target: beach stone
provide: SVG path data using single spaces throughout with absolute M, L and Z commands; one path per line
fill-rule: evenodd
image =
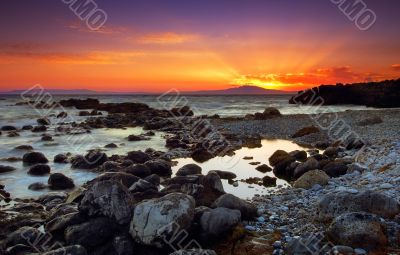
M 347 173 L 351 174 L 352 173 L 356 172 L 363 173 L 367 170 L 366 168 L 357 163 L 351 163 L 353 164 L 349 164 L 348 167 Z
M 18 150 L 22 150 L 29 151 L 33 150 L 33 147 L 29 145 L 21 145 L 16 147 L 13 149 Z
M 276 186 L 277 178 L 268 176 L 266 176 L 262 178 L 262 182 L 265 187 L 274 187 Z
M 257 209 L 258 208 L 254 205 L 235 196 L 231 194 L 225 194 L 220 197 L 213 203 L 212 208 L 216 208 L 221 207 L 235 210 L 239 210 L 241 212 L 241 216 L 246 220 L 251 220 L 258 216 Z
M 296 179 L 300 177 L 304 174 L 311 170 L 314 170 L 319 168 L 319 162 L 314 158 L 312 157 L 308 159 L 303 163 L 301 163 L 295 168 L 294 173 L 294 178 L 296 178 Z
M 138 141 L 149 140 L 149 138 L 144 136 L 138 135 L 129 135 L 127 139 L 132 142 L 133 141 Z
M 71 166 L 72 168 L 83 169 L 93 169 L 99 166 L 101 166 L 104 162 L 108 161 L 108 158 L 106 154 L 100 151 L 96 150 L 92 151 L 91 151 L 84 156 L 80 155 L 76 156 L 71 159 Z
M 289 153 L 289 155 L 293 157 L 297 160 L 303 162 L 307 160 L 307 152 L 305 151 L 296 150 Z
M 151 158 L 148 154 L 144 153 L 146 152 L 138 151 L 130 151 L 132 152 L 128 152 L 127 156 L 127 160 L 128 159 L 134 162 L 134 163 L 138 163 L 142 164 L 152 159 Z
M 377 216 L 372 214 L 357 212 L 351 213 L 343 214 L 335 219 L 327 230 L 327 235 L 330 240 L 335 243 L 352 247 L 357 247 L 362 248 L 368 251 L 372 251 L 383 250 L 388 245 L 388 240 L 385 233 L 386 229 Z
M 42 132 L 46 132 L 47 131 L 47 127 L 43 125 L 38 125 L 40 126 L 36 126 L 31 129 L 31 132 L 36 133 Z
M 330 178 L 326 173 L 320 170 L 313 170 L 304 174 L 297 180 L 295 182 L 293 186 L 296 188 L 300 188 L 307 189 L 313 188 L 313 186 L 317 184 L 323 186 L 327 185 Z
M 69 163 L 68 162 L 68 157 L 66 155 L 62 154 L 56 154 L 58 155 L 54 156 L 54 163 L 65 164 Z
M 296 133 L 291 136 L 293 138 L 297 138 L 312 134 L 317 133 L 321 132 L 320 131 L 317 127 L 313 126 L 310 126 L 302 128 L 301 129 L 296 132 Z
M 18 129 L 16 127 L 7 125 L 6 126 L 2 126 L 1 131 L 7 131 L 5 132 L 11 131 L 15 131 Z
M 138 164 L 136 165 L 130 166 L 126 168 L 123 169 L 124 172 L 134 175 L 141 178 L 144 178 L 152 174 L 152 172 L 146 165 L 142 164 Z
M 111 143 L 104 146 L 106 148 L 118 148 L 118 147 L 115 143 Z
M 207 161 L 213 158 L 214 156 L 207 150 L 203 148 L 198 148 L 192 152 L 191 157 L 197 162 L 202 163 Z
M 153 199 L 137 204 L 134 211 L 134 215 L 130 227 L 130 233 L 135 241 L 141 244 L 155 246 L 159 248 L 165 247 L 167 245 L 163 240 L 165 238 L 169 238 L 177 231 L 188 230 L 194 218 L 195 202 L 191 196 L 179 193 L 171 193 L 161 198 Z
M 35 228 L 27 226 L 24 226 L 20 228 L 11 233 L 10 232 L 7 236 L 1 243 L 4 247 L 9 247 L 14 246 L 20 244 L 29 246 L 34 243 L 39 238 L 43 235 L 37 228 Z
M 39 118 L 38 120 L 37 118 L 37 122 L 40 126 L 41 125 L 45 126 L 50 125 L 50 120 L 47 118 Z
M 66 112 L 61 112 L 55 117 L 58 118 L 64 118 L 68 117 L 68 113 Z
M 146 162 L 145 163 L 144 165 L 148 167 L 150 169 L 151 173 L 152 174 L 156 174 L 162 177 L 167 177 L 172 175 L 172 171 L 171 164 L 168 162 L 162 159 L 156 159 L 154 160 L 150 160 Z
M 330 177 L 339 177 L 346 174 L 348 169 L 347 165 L 341 162 L 331 162 L 324 166 L 322 170 L 327 173 Z
M 292 167 L 295 162 L 295 160 L 293 157 L 289 156 L 274 166 L 273 171 L 276 177 L 289 181 L 290 181 L 293 179 L 294 175 L 294 170 L 296 170 Z
M 332 248 L 333 255 L 334 254 L 338 254 L 349 255 L 354 254 L 354 249 L 348 246 L 341 245 L 337 245 Z
M 50 189 L 55 190 L 61 190 L 70 189 L 75 187 L 73 180 L 71 178 L 67 177 L 61 173 L 54 173 L 52 174 L 51 174 L 48 180 L 48 184 Z
M 383 123 L 383 121 L 381 117 L 377 116 L 372 116 L 370 117 L 365 119 L 357 123 L 358 126 L 367 126 L 379 124 Z
M 327 156 L 331 158 L 333 158 L 337 157 L 338 153 L 338 148 L 336 147 L 329 147 L 327 148 L 326 148 L 323 154 L 323 155 Z
M 38 164 L 36 165 L 35 165 L 29 169 L 28 174 L 32 175 L 39 176 L 50 174 L 51 168 L 50 170 L 50 166 L 43 164 Z
M 0 173 L 4 173 L 11 172 L 16 170 L 17 169 L 11 166 L 0 165 Z
M 52 136 L 48 135 L 43 135 L 41 139 L 41 141 L 53 141 L 53 140 Z
M 152 175 L 146 177 L 145 180 L 157 186 L 159 186 L 161 182 L 161 178 L 157 175 L 156 174 L 152 174 Z
M 384 183 L 379 186 L 381 189 L 390 189 L 394 188 L 394 185 L 393 185 L 389 183 Z
M 94 179 L 88 182 L 90 186 L 95 184 L 98 182 L 107 181 L 111 181 L 118 182 L 125 186 L 127 188 L 131 187 L 134 183 L 138 181 L 140 178 L 131 174 L 122 172 L 108 172 L 100 175 Z
M 263 164 L 258 166 L 257 165 L 256 170 L 262 173 L 264 173 L 271 172 L 272 170 L 272 168 L 265 164 Z
M 105 217 L 91 219 L 88 221 L 80 224 L 69 226 L 65 229 L 64 237 L 67 244 L 72 245 L 81 245 L 88 249 L 92 249 L 105 243 L 115 234 L 117 227 L 113 221 Z
M 176 176 L 181 176 L 194 175 L 201 174 L 202 170 L 201 167 L 195 164 L 187 164 L 182 167 L 177 171 Z
M 86 217 L 82 214 L 74 211 L 66 214 L 55 217 L 46 223 L 45 228 L 46 232 L 48 232 L 54 235 L 63 234 L 65 230 L 68 226 L 77 225 L 83 223 L 87 221 Z
M 79 210 L 91 216 L 105 216 L 113 219 L 120 224 L 126 224 L 130 222 L 132 214 L 133 206 L 131 197 L 128 190 L 121 183 L 113 181 L 102 181 L 96 183 L 92 186 L 85 192 L 84 196 L 79 205 Z
M 49 162 L 47 158 L 45 157 L 43 153 L 37 152 L 29 152 L 25 154 L 24 153 L 23 159 L 23 163 L 27 165 L 44 164 Z
M 330 146 L 330 145 L 329 141 L 319 141 L 315 143 L 314 144 L 313 146 L 318 149 L 323 150 L 324 150 Z
M 280 162 L 288 158 L 292 158 L 291 157 L 286 151 L 280 150 L 278 150 L 274 152 L 269 159 L 269 162 L 271 166 L 275 166 Z
M 215 172 L 221 179 L 228 180 L 232 180 L 238 177 L 237 176 L 237 175 L 231 172 L 227 171 L 216 170 L 212 170 L 212 172 Z
M 226 208 L 216 208 L 214 209 L 205 211 L 202 215 L 200 219 L 201 233 L 204 237 L 205 240 L 209 239 L 208 240 L 216 238 L 220 238 L 224 236 L 229 232 L 232 231 L 234 227 L 238 225 L 241 221 L 241 212 L 238 210 L 234 210 Z
M 288 243 L 285 248 L 285 254 L 290 255 L 303 255 L 322 254 L 326 254 L 322 252 L 323 250 L 321 246 L 321 236 L 316 234 L 306 233 L 299 237 L 292 238 Z M 330 248 L 331 247 L 327 247 L 329 252 Z M 318 251 L 320 252 L 315 252 Z
M 319 220 L 326 221 L 336 217 L 341 214 L 351 212 L 361 212 L 372 213 L 385 218 L 393 218 L 400 213 L 400 204 L 394 199 L 384 194 L 372 191 L 365 191 L 365 192 L 353 194 L 346 192 L 333 193 L 325 195 L 318 203 L 317 212 Z
M 158 191 L 158 187 L 155 185 L 145 180 L 141 179 L 140 180 L 133 184 L 129 189 L 129 191 L 133 193 L 138 192 L 142 192 L 148 190 L 153 190 Z
M 35 182 L 37 183 L 33 183 L 28 186 L 28 189 L 31 190 L 35 191 L 42 190 L 47 188 L 47 185 L 43 183 L 39 182 Z
M 169 255 L 217 255 L 217 253 L 215 251 L 211 250 L 196 249 L 194 250 L 179 250 L 172 253 Z
M 33 126 L 31 125 L 24 125 L 22 128 L 22 130 L 27 131 L 28 130 L 32 130 L 33 128 Z

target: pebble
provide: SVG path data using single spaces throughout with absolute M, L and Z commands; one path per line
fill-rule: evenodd
M 257 218 L 257 221 L 261 223 L 264 223 L 266 221 L 264 217 L 260 216 L 262 217 Z

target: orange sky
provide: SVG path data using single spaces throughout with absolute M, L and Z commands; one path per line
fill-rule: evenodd
M 191 19 L 175 14 L 167 20 L 172 24 L 157 23 L 142 25 L 139 21 L 122 23 L 110 19 L 102 29 L 96 32 L 90 30 L 67 10 L 62 10 L 63 14 L 42 17 L 43 21 L 30 24 L 15 24 L 15 29 L 2 27 L 2 32 L 8 37 L 0 39 L 0 90 L 24 89 L 38 83 L 49 89 L 88 89 L 102 91 L 122 91 L 133 92 L 138 91 L 161 92 L 173 88 L 184 91 L 195 90 L 218 89 L 241 85 L 255 85 L 270 89 L 297 90 L 321 84 L 348 83 L 396 78 L 400 76 L 400 47 L 398 42 L 384 36 L 387 31 L 381 31 L 379 25 L 370 31 L 359 31 L 334 8 L 328 5 L 329 12 L 337 16 L 337 24 L 320 24 L 312 20 L 302 19 L 294 24 L 279 19 L 274 23 L 265 23 L 261 20 L 247 20 L 234 27 L 235 23 L 225 26 L 215 27 L 193 23 Z M 51 22 L 51 34 L 41 31 L 46 24 Z

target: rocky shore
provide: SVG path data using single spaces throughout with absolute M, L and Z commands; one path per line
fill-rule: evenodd
M 160 111 L 139 103 L 103 104 L 94 99 L 82 100 L 66 100 L 59 102 L 63 106 L 82 110 L 79 115 L 88 117 L 81 123 L 52 123 L 46 118 L 37 119 L 38 125 L 33 127 L 3 126 L 1 135 L 16 136 L 21 132 L 46 132 L 42 139 L 51 139 L 50 125 L 61 135 L 90 132 L 94 129 L 143 126 L 147 133 L 128 137 L 128 141 L 133 142 L 148 139 L 157 131 L 166 132 L 167 153 L 148 149 L 144 151 L 132 151 L 124 155 L 108 155 L 100 150 L 93 150 L 84 155 L 72 155 L 66 152 L 48 160 L 41 152 L 27 150 L 20 163 L 31 166 L 28 174 L 49 176 L 48 183 L 36 183 L 32 188 L 53 190 L 40 198 L 18 199 L 7 193 L 7 187 L 0 185 L 1 214 L 0 227 L 0 254 L 221 254 L 400 254 L 400 143 L 399 139 L 400 111 L 395 109 L 388 111 L 378 110 L 321 115 L 317 118 L 343 120 L 355 135 L 340 139 L 330 133 L 339 128 L 325 129 L 317 124 L 315 116 L 304 115 L 284 116 L 273 108 L 241 118 L 222 119 L 217 116 L 194 116 L 189 106 Z M 221 179 L 227 179 L 233 183 L 237 177 L 232 173 L 217 170 L 206 173 L 197 164 L 188 164 L 179 169 L 175 176 L 172 172 L 175 158 L 186 156 L 191 157 L 197 162 L 204 162 L 216 156 L 231 155 L 241 147 L 259 147 L 263 138 L 284 138 L 309 147 L 307 151 L 286 151 L 279 149 L 262 163 L 262 171 L 273 171 L 274 175 L 291 183 L 291 187 L 277 189 L 267 195 L 258 195 L 248 202 L 225 192 Z M 69 165 L 74 169 L 84 169 L 100 174 L 97 178 L 80 187 L 75 187 L 74 180 L 60 173 L 53 173 L 47 165 L 50 160 Z M 266 177 L 259 184 L 269 186 L 276 178 Z M 0 172 L 15 171 L 6 165 L 1 165 Z M 56 117 L 67 119 L 68 112 L 59 112 Z M 40 104 L 45 108 L 52 105 Z

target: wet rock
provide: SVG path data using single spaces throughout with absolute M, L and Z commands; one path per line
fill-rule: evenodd
M 70 189 L 75 187 L 74 183 L 72 179 L 60 173 L 55 173 L 51 174 L 48 180 L 48 184 L 50 189 L 55 190 L 61 190 Z
M 105 148 L 118 148 L 118 146 L 116 144 L 112 143 L 105 145 Z
M 72 168 L 85 169 L 93 169 L 101 165 L 108 160 L 108 158 L 106 154 L 100 151 L 95 150 L 90 152 L 84 156 L 79 155 L 72 158 L 71 161 L 71 166 Z
M 271 166 L 275 166 L 280 162 L 288 158 L 292 158 L 291 157 L 286 151 L 280 150 L 278 150 L 274 152 L 269 159 L 269 162 Z
M 178 193 L 172 193 L 161 198 L 149 200 L 136 205 L 130 227 L 130 233 L 135 241 L 141 244 L 155 246 L 161 248 L 167 245 L 163 240 L 171 238 L 176 231 L 188 230 L 194 217 L 195 202 L 191 196 Z
M 192 152 L 191 157 L 197 162 L 202 163 L 207 161 L 213 158 L 214 156 L 207 150 L 203 148 L 198 148 Z
M 300 177 L 304 174 L 311 170 L 314 170 L 319 168 L 319 163 L 316 159 L 311 157 L 305 162 L 300 164 L 295 168 L 294 173 L 294 178 L 296 178 L 296 179 Z
M 26 130 L 24 131 L 28 130 L 32 130 L 33 128 L 33 126 L 31 125 L 26 125 L 22 127 L 22 130 Z
M 179 250 L 172 253 L 169 255 L 217 255 L 217 253 L 215 251 L 211 250 L 195 249 L 197 250 Z
M 358 213 L 350 213 L 341 215 L 334 220 L 327 231 L 328 238 L 335 243 L 352 247 L 357 247 L 362 248 L 368 251 L 382 251 L 386 248 L 388 241 L 387 237 L 385 233 L 386 229 L 379 219 L 379 218 L 372 214 L 356 212 Z
M 42 190 L 47 188 L 47 185 L 43 183 L 37 182 L 35 183 L 33 183 L 28 186 L 29 191 L 30 190 L 37 191 Z
M 2 243 L 4 247 L 9 247 L 14 246 L 20 244 L 29 246 L 39 239 L 42 234 L 41 233 L 38 229 L 32 227 L 26 226 L 24 226 L 13 232 L 8 235 L 6 239 L 2 241 Z
M 268 176 L 264 176 L 266 177 L 263 177 L 262 182 L 262 184 L 266 187 L 274 187 L 276 186 L 277 178 Z
M 234 210 L 226 208 L 217 208 L 208 210 L 203 213 L 200 219 L 201 234 L 205 240 L 212 240 L 219 239 L 223 237 L 228 233 L 234 229 L 234 227 L 238 225 L 241 221 L 241 214 L 239 210 Z
M 66 112 L 61 112 L 55 117 L 58 118 L 64 118 L 68 117 L 68 113 Z
M 113 219 L 120 224 L 124 224 L 128 223 L 131 219 L 133 206 L 130 194 L 126 187 L 121 184 L 117 182 L 111 181 L 102 181 L 95 184 L 86 191 L 84 196 L 82 200 L 79 205 L 79 210 L 91 216 L 105 216 Z
M 260 165 L 256 167 L 256 170 L 262 173 L 264 173 L 271 172 L 272 170 L 272 168 L 265 164 L 261 165 Z
M 289 153 L 289 155 L 293 157 L 297 160 L 303 162 L 305 162 L 307 159 L 307 152 L 298 150 L 296 150 Z
M 45 175 L 50 174 L 51 168 L 50 170 L 50 166 L 43 164 L 39 164 L 35 165 L 29 169 L 28 174 L 37 176 L 41 176 Z
M 4 173 L 11 172 L 16 170 L 16 168 L 10 166 L 0 165 L 0 173 Z
M 15 131 L 10 131 L 12 132 L 9 132 L 7 136 L 10 137 L 17 137 L 21 135 L 19 133 Z
M 45 118 L 41 118 L 37 119 L 37 122 L 39 125 L 46 126 L 51 124 L 49 119 Z
M 100 175 L 96 178 L 95 179 L 88 182 L 88 185 L 91 186 L 99 182 L 106 181 L 111 181 L 118 182 L 125 186 L 127 188 L 131 187 L 134 183 L 138 181 L 140 178 L 131 174 L 122 172 L 107 172 L 109 173 L 104 173 Z
M 127 139 L 129 140 L 127 141 L 138 141 L 149 140 L 149 138 L 144 136 L 138 135 L 129 135 Z
M 216 170 L 212 170 L 212 172 L 215 172 L 221 179 L 228 180 L 232 180 L 237 178 L 237 175 L 231 172 L 227 171 Z
M 55 217 L 46 223 L 45 228 L 45 230 L 53 235 L 62 235 L 67 227 L 74 225 L 77 225 L 83 223 L 87 221 L 86 217 L 80 213 L 78 212 L 72 212 L 66 214 Z
M 114 161 L 107 161 L 103 163 L 102 166 L 100 166 L 99 170 L 106 172 L 116 172 L 120 170 L 121 168 L 119 163 Z
M 45 126 L 36 126 L 32 128 L 31 131 L 35 133 L 44 132 L 48 131 L 47 130 L 47 127 Z
M 293 178 L 294 172 L 294 168 L 290 167 L 293 162 L 295 162 L 295 158 L 291 157 L 287 152 L 281 151 L 276 151 L 270 158 L 270 165 L 274 165 L 273 171 L 276 177 L 284 179 L 289 181 Z
M 17 128 L 13 126 L 2 126 L 1 131 L 17 131 Z
M 90 116 L 90 112 L 88 111 L 79 111 L 78 115 L 82 117 L 89 116 Z
M 326 173 L 320 170 L 311 170 L 303 175 L 297 180 L 295 182 L 293 186 L 296 188 L 310 189 L 311 188 L 315 185 L 317 184 L 323 186 L 327 185 L 328 182 L 330 178 Z
M 381 119 L 379 116 L 373 116 L 368 118 L 367 118 L 357 123 L 358 126 L 369 126 L 383 123 L 382 117 Z
M 110 240 L 115 233 L 116 229 L 116 225 L 108 218 L 103 217 L 101 218 L 96 218 L 84 223 L 67 227 L 65 231 L 65 239 L 67 244 L 72 245 L 81 245 L 88 249 L 92 249 L 105 243 Z
M 194 114 L 192 110 L 191 110 L 189 106 L 184 106 L 180 108 L 174 108 L 170 110 L 170 112 L 173 116 L 178 117 L 193 116 Z
M 181 176 L 194 175 L 201 174 L 202 170 L 201 167 L 195 164 L 187 164 L 182 167 L 177 171 L 176 176 Z
M 134 162 L 134 163 L 138 163 L 142 164 L 152 159 L 151 158 L 148 154 L 144 153 L 146 152 L 138 151 L 130 151 L 132 152 L 128 152 L 127 159 L 128 159 Z
M 384 194 L 372 191 L 367 191 L 357 194 L 353 194 L 346 192 L 342 192 L 331 194 L 327 194 L 319 201 L 317 213 L 319 220 L 326 221 L 331 219 L 343 213 L 350 212 L 362 212 L 371 213 L 375 214 L 384 218 L 393 218 L 400 213 L 400 204 L 394 199 Z
M 64 164 L 68 163 L 68 156 L 67 156 L 63 154 L 59 154 L 55 156 L 53 161 L 55 162 L 53 163 L 57 163 Z
M 231 194 L 225 194 L 220 197 L 213 203 L 212 207 L 215 208 L 221 207 L 235 210 L 239 210 L 241 213 L 242 218 L 246 220 L 251 220 L 256 217 L 257 217 L 257 209 L 254 205 L 235 196 Z
M 45 157 L 43 153 L 37 152 L 30 152 L 25 154 L 24 153 L 23 159 L 23 163 L 27 165 L 43 164 L 48 163 L 48 159 Z
M 153 190 L 158 191 L 158 187 L 155 185 L 145 180 L 141 179 L 140 180 L 133 184 L 129 189 L 129 191 L 133 193 L 146 191 L 147 190 Z
M 130 166 L 126 168 L 124 168 L 124 171 L 127 173 L 140 177 L 140 178 L 144 178 L 152 174 L 152 171 L 146 165 L 142 164 L 138 164 L 136 165 Z
M 161 179 L 158 175 L 154 174 L 151 175 L 146 177 L 145 180 L 157 186 L 159 186 L 161 181 Z
M 9 247 L 6 249 L 4 254 L 11 255 L 28 254 L 32 254 L 36 251 L 33 247 L 26 245 L 21 244 L 17 244 L 17 245 L 10 247 Z M 0 252 L 2 255 L 4 251 L 0 248 Z
M 310 126 L 302 128 L 301 129 L 296 132 L 296 133 L 291 136 L 293 138 L 297 138 L 312 134 L 317 133 L 321 132 L 320 131 L 317 127 L 313 126 Z
M 87 251 L 86 250 L 83 246 L 79 245 L 75 245 L 71 246 L 68 246 L 64 247 L 51 251 L 46 252 L 41 254 L 42 255 L 87 255 Z
M 255 113 L 254 116 L 256 120 L 264 120 L 273 118 L 282 116 L 279 110 L 273 107 L 269 107 L 265 109 L 263 113 Z
M 164 160 L 160 159 L 156 159 L 154 160 L 150 160 L 145 162 L 145 166 L 149 168 L 151 172 L 151 174 L 156 174 L 163 177 L 170 176 L 172 175 L 172 169 L 170 163 Z
M 333 158 L 337 157 L 338 153 L 338 148 L 336 147 L 329 147 L 324 151 L 323 155 L 325 155 L 331 158 Z
M 41 139 L 43 141 L 53 141 L 53 140 L 52 136 L 48 135 L 43 135 Z
M 116 255 L 131 255 L 135 252 L 133 251 L 136 250 L 134 246 L 135 246 L 131 237 L 127 235 L 123 235 L 121 236 L 116 236 L 113 240 L 112 244 L 114 249 L 116 253 Z
M 14 148 L 16 150 L 20 150 L 29 151 L 33 150 L 33 147 L 29 145 L 21 145 Z
M 313 145 L 313 146 L 318 149 L 323 150 L 324 150 L 330 146 L 330 143 L 327 141 L 319 141 L 317 142 Z
M 331 162 L 324 166 L 322 170 L 326 172 L 330 177 L 338 177 L 343 175 L 347 173 L 347 170 L 348 168 L 346 164 L 339 162 Z

